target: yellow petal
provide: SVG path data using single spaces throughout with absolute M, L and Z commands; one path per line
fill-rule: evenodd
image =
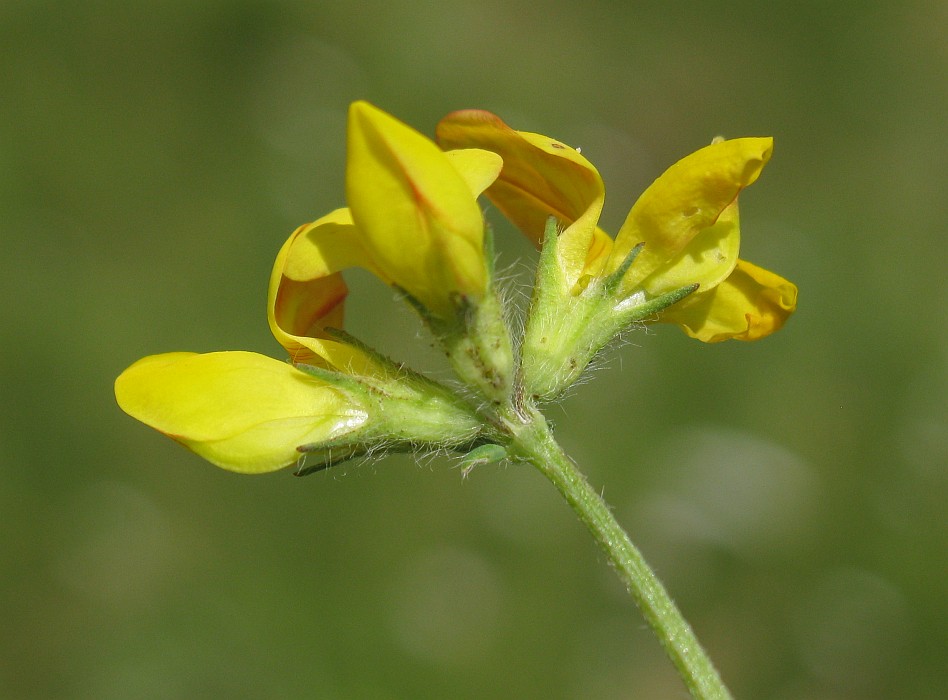
M 576 284 L 582 274 L 593 270 L 593 263 L 600 261 L 603 247 L 611 245 L 611 239 L 595 228 L 603 205 L 604 189 L 600 175 L 593 165 L 574 149 L 546 136 L 513 130 L 494 114 L 480 110 L 463 110 L 448 115 L 438 125 L 436 132 L 439 143 L 446 149 L 477 147 L 493 151 L 503 159 L 503 169 L 497 180 L 485 193 L 501 211 L 537 245 L 541 242 L 547 221 L 551 215 L 567 228 L 561 233 L 558 249 L 561 267 L 570 286 Z
M 373 363 L 360 351 L 352 346 L 325 338 L 323 332 L 326 327 L 343 328 L 343 303 L 347 294 L 347 288 L 339 271 L 357 265 L 373 270 L 372 266 L 347 209 L 339 209 L 310 224 L 299 227 L 287 240 L 278 254 L 271 275 L 268 293 L 268 318 L 272 334 L 287 351 L 293 362 L 333 367 L 339 371 L 362 374 L 373 373 Z
M 474 148 L 466 148 L 444 152 L 449 161 L 468 186 L 472 194 L 475 198 L 481 195 L 497 178 L 502 168 L 503 162 L 499 155 L 490 151 Z
M 729 339 L 758 340 L 780 329 L 796 308 L 797 290 L 795 285 L 778 275 L 740 259 L 731 275 L 709 292 L 695 294 L 663 312 L 660 321 L 679 324 L 688 335 L 706 342 L 717 342 Z
M 296 446 L 335 439 L 358 429 L 369 419 L 366 411 L 333 388 L 283 362 L 249 352 L 226 352 L 203 354 L 176 352 L 143 358 L 124 371 L 115 381 L 115 394 L 120 407 L 131 416 L 176 440 L 220 468 L 243 473 L 264 473 L 294 464 L 299 457 Z
M 594 231 L 584 267 L 584 274 L 595 276 L 600 274 L 611 255 L 614 242 L 610 236 L 597 226 Z
M 485 291 L 487 278 L 483 249 L 484 221 L 471 188 L 459 174 L 446 155 L 429 139 L 368 103 L 356 102 L 350 107 L 349 116 L 346 182 L 347 198 L 354 221 L 374 262 L 387 277 L 407 291 L 435 314 L 446 317 L 454 315 L 453 296 L 457 294 L 479 299 Z
M 715 223 L 699 231 L 686 247 L 660 266 L 640 283 L 651 295 L 658 295 L 697 283 L 703 291 L 711 290 L 730 275 L 738 261 L 740 242 L 740 231 L 738 205 L 736 200 L 721 213 Z
M 715 223 L 723 210 L 735 200 L 742 189 L 755 181 L 772 153 L 772 138 L 741 138 L 714 143 L 691 154 L 666 170 L 642 195 L 632 208 L 616 239 L 609 269 L 615 269 L 635 245 L 644 242 L 645 246 L 626 277 L 625 287 L 631 289 L 683 251 L 702 231 Z

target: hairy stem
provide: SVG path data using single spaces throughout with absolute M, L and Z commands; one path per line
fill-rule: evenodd
M 554 439 L 544 418 L 538 411 L 529 406 L 510 413 L 504 420 L 513 437 L 506 449 L 512 458 L 533 464 L 553 483 L 589 530 L 604 551 L 681 676 L 694 699 L 701 700 L 730 700 L 731 696 L 699 642 L 663 586 L 612 514 L 608 506 Z

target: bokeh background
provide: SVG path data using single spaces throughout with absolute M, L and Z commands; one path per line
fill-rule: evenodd
M 636 333 L 552 414 L 559 435 L 659 572 L 739 698 L 835 700 L 948 697 L 946 568 L 946 305 L 948 6 L 944 2 L 529 2 L 490 0 L 394 2 L 6 1 L 0 4 L 0 466 L 0 698 L 681 698 L 685 691 L 593 543 L 551 486 L 525 466 L 480 466 L 464 481 L 454 461 L 398 456 L 295 480 L 289 472 L 246 478 L 219 471 L 119 412 L 112 395 L 113 378 L 140 355 L 173 350 L 249 349 L 280 356 L 265 320 L 265 286 L 274 254 L 294 227 L 343 204 L 345 110 L 352 99 L 367 98 L 428 134 L 448 110 L 490 108 L 515 126 L 578 144 L 603 173 L 608 189 L 604 226 L 614 232 L 637 194 L 669 164 L 718 135 L 774 135 L 776 154 L 759 182 L 742 197 L 743 255 L 799 283 L 801 308 L 782 333 L 757 344 L 700 345 L 669 326 Z M 416 319 L 371 278 L 353 274 L 348 328 L 393 355 L 446 376 Z M 495 216 L 502 259 L 513 285 L 528 285 L 533 252 Z

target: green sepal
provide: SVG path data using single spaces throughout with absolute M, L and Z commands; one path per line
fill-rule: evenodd
M 584 320 L 591 312 L 588 286 L 581 295 L 572 295 L 558 262 L 559 227 L 556 218 L 550 217 L 546 223 L 521 350 L 521 378 L 524 392 L 536 399 L 544 400 L 554 398 L 576 380 L 586 365 L 576 368 L 576 350 L 584 330 Z
M 301 363 L 292 363 L 295 368 L 341 390 L 360 395 L 364 394 L 370 388 L 362 378 L 354 375 L 345 374 L 336 370 L 309 364 Z
M 433 392 L 445 395 L 454 395 L 446 386 L 418 372 L 407 365 L 396 361 L 380 353 L 343 329 L 328 327 L 324 330 L 330 337 L 358 348 L 372 359 L 387 372 L 389 381 L 380 381 L 373 377 L 360 377 L 361 381 L 374 388 L 390 395 L 401 393 L 406 387 L 417 393 Z
M 332 337 L 357 347 L 372 358 L 384 372 L 371 376 L 351 375 L 318 366 L 296 363 L 295 367 L 352 398 L 353 402 L 365 407 L 369 417 L 364 426 L 338 439 L 297 446 L 297 450 L 304 454 L 296 470 L 301 474 L 311 473 L 357 456 L 376 451 L 393 452 L 431 451 L 465 449 L 488 438 L 484 433 L 490 430 L 474 406 L 449 388 L 378 353 L 344 331 L 333 329 L 328 332 Z M 306 455 L 318 461 L 314 464 L 306 466 Z
M 622 282 L 626 274 L 644 247 L 644 242 L 640 242 L 632 248 L 620 266 L 612 273 L 602 280 L 603 293 L 614 296 L 619 292 Z
M 530 324 L 535 322 L 547 313 L 554 313 L 570 295 L 566 285 L 566 281 L 558 264 L 559 224 L 554 216 L 547 219 L 534 278 L 534 284 L 531 297 L 525 335 L 529 335 L 531 331 Z
M 621 301 L 614 307 L 616 312 L 621 316 L 622 320 L 619 325 L 624 326 L 634 322 L 642 320 L 655 315 L 672 305 L 680 301 L 697 290 L 701 286 L 697 283 L 682 287 L 649 300 L 633 306 L 628 303 L 634 297 L 629 297 Z
M 310 446 L 301 446 L 296 449 L 302 453 L 297 461 L 297 466 L 292 475 L 299 477 L 305 476 L 322 471 L 349 460 L 366 454 L 369 449 L 356 445 L 341 445 L 337 447 L 306 449 Z M 305 464 L 309 457 L 315 453 L 319 461 L 309 464 Z

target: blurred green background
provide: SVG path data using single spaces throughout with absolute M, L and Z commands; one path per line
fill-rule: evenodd
M 141 355 L 172 350 L 250 349 L 280 357 L 265 320 L 265 287 L 273 257 L 293 228 L 343 204 L 345 109 L 364 97 L 428 134 L 446 111 L 466 107 L 490 108 L 514 126 L 577 144 L 602 171 L 608 190 L 604 226 L 614 233 L 637 194 L 668 165 L 718 135 L 774 135 L 775 155 L 760 181 L 742 197 L 743 256 L 797 282 L 801 308 L 782 333 L 756 344 L 701 345 L 668 326 L 635 334 L 552 414 L 559 435 L 659 572 L 738 697 L 831 700 L 948 697 L 946 553 L 946 266 L 948 7 L 944 2 L 504 2 L 49 1 L 0 2 L 0 338 L 0 519 L 0 698 L 681 698 L 683 687 L 591 540 L 552 487 L 525 466 L 484 466 L 462 481 L 456 462 L 393 457 L 297 480 L 288 472 L 245 478 L 217 470 L 121 413 L 112 396 L 113 377 Z M 349 329 L 399 358 L 445 376 L 416 319 L 373 279 L 354 274 Z M 501 224 L 498 246 L 514 284 L 527 284 L 533 251 Z

